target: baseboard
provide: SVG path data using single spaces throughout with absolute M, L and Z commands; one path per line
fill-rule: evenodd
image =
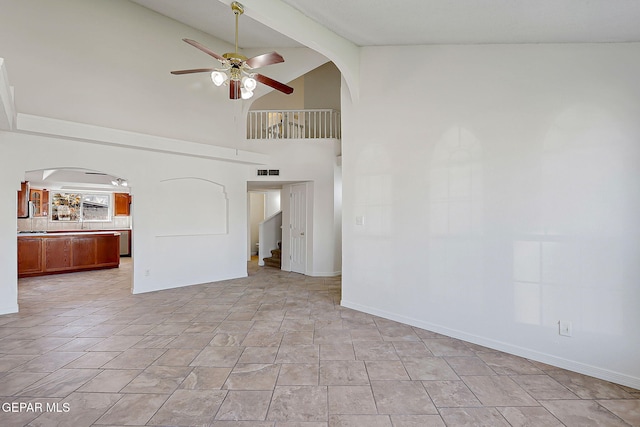
M 339 276 L 341 275 L 341 271 L 336 271 L 338 272 L 315 272 L 307 274 L 308 276 L 315 277 L 334 277 Z
M 640 390 L 640 378 L 635 377 L 607 369 L 559 357 L 527 348 L 513 345 L 508 343 L 476 335 L 407 317 L 375 308 L 362 305 L 348 301 L 342 300 L 341 306 L 399 322 L 479 345 L 539 362 L 629 387 Z

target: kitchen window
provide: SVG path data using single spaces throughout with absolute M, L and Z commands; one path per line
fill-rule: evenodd
M 111 217 L 111 193 L 88 193 L 84 194 L 76 193 L 53 193 L 51 200 L 51 221 L 68 221 L 72 222 L 83 221 L 110 221 Z

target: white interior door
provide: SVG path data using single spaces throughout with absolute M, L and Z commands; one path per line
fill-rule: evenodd
M 306 184 L 295 184 L 291 186 L 290 199 L 290 249 L 291 271 L 299 273 L 306 274 L 306 195 Z

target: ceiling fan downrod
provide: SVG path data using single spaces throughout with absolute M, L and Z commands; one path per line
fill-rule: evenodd
M 240 3 L 236 1 L 235 1 L 231 3 L 231 7 L 233 12 L 235 16 L 235 52 L 237 55 L 238 51 L 238 27 L 239 15 L 243 14 L 244 12 L 244 6 Z

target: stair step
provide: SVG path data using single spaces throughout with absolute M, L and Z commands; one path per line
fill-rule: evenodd
M 272 257 L 268 257 L 263 259 L 265 266 L 273 267 L 277 268 L 281 268 L 281 259 L 275 259 Z

